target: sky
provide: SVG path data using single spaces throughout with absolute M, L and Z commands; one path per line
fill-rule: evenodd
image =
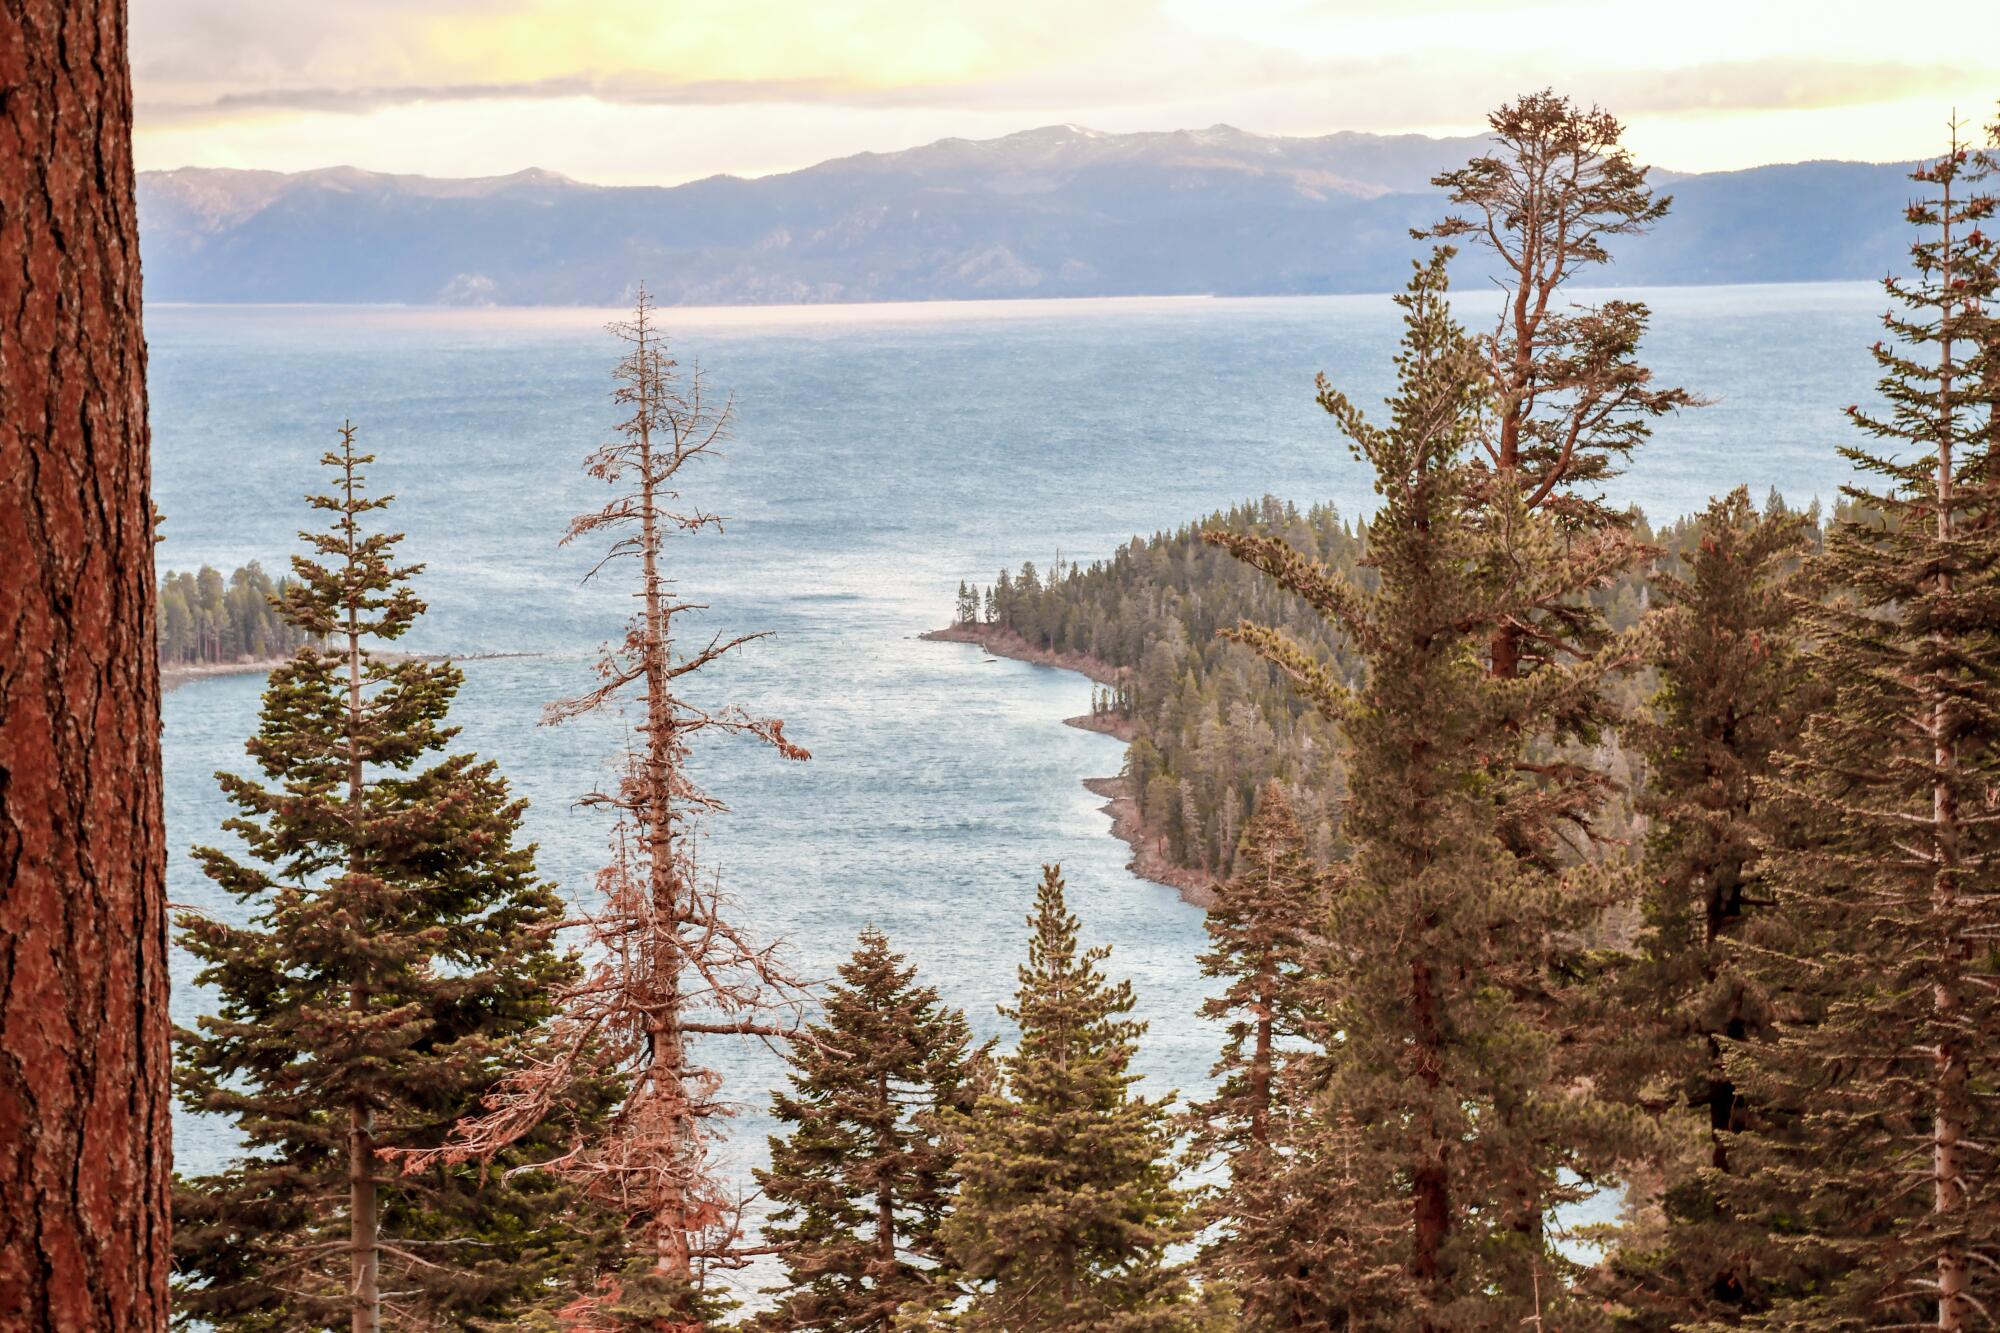
M 338 0 L 131 0 L 137 158 L 142 170 L 194 165 L 296 170 L 335 165 L 443 176 L 500 175 L 535 166 L 601 184 L 669 184 L 721 173 L 762 176 L 857 152 L 898 150 L 946 137 L 986 138 L 1059 122 L 1116 132 L 1230 125 L 1266 134 L 1312 135 L 1344 130 L 1462 134 L 1481 129 L 1485 111 L 1512 96 L 1547 85 L 1618 113 L 1641 161 L 1692 172 L 1825 157 L 1894 162 L 1938 152 L 1953 114 L 1984 125 L 2000 100 L 2000 1 L 1976 0 L 1953 7 L 1950 41 L 1937 41 L 1932 20 L 1887 0 L 839 0 Z

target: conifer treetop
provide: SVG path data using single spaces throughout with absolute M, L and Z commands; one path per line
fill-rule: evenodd
M 347 630 L 388 642 L 400 638 L 427 608 L 407 583 L 424 569 L 421 564 L 395 566 L 392 555 L 403 534 L 363 529 L 362 516 L 389 507 L 394 495 L 368 496 L 363 468 L 376 461 L 374 455 L 356 452 L 357 428 L 348 420 L 339 429 L 339 446 L 322 454 L 320 462 L 336 474 L 334 491 L 305 497 L 313 510 L 333 515 L 326 531 L 303 531 L 298 534 L 317 556 L 295 555 L 290 562 L 298 581 L 288 590 L 282 609 L 289 620 L 309 633 L 323 637 Z
M 786 1132 L 771 1139 L 771 1166 L 757 1177 L 775 1208 L 764 1235 L 777 1248 L 790 1278 L 778 1306 L 757 1322 L 765 1329 L 886 1333 L 902 1310 L 950 1305 L 962 1291 L 938 1237 L 957 1185 L 955 1140 L 944 1121 L 969 1107 L 986 1052 L 971 1050 L 971 1033 L 961 1012 L 949 1009 L 880 932 L 870 927 L 823 996 L 822 1015 L 789 1050 L 789 1089 L 773 1093 L 774 1112 Z
M 1484 460 L 1531 510 L 1547 507 L 1569 527 L 1617 527 L 1621 517 L 1588 491 L 1611 477 L 1649 433 L 1651 419 L 1701 402 L 1684 389 L 1659 387 L 1635 357 L 1651 313 L 1643 304 L 1619 299 L 1582 307 L 1561 300 L 1562 288 L 1583 271 L 1612 261 L 1608 240 L 1644 233 L 1666 215 L 1672 198 L 1655 194 L 1621 142 L 1623 127 L 1611 113 L 1544 89 L 1505 104 L 1488 117 L 1496 151 L 1434 178 L 1457 211 L 1414 237 L 1466 240 L 1500 261 L 1493 281 L 1505 298 L 1493 332 L 1484 341 L 1495 399 L 1490 431 L 1481 432 Z
M 1165 1259 L 1166 1248 L 1186 1235 L 1185 1213 L 1169 1168 L 1168 1101 L 1134 1097 L 1131 1057 L 1144 1025 L 1127 1017 L 1135 1004 L 1130 982 L 1109 983 L 1100 967 L 1109 950 L 1080 947 L 1078 921 L 1067 909 L 1060 869 L 1045 865 L 1030 923 L 1029 954 L 1014 1004 L 1001 1010 L 1019 1025 L 1020 1043 L 1003 1062 L 1005 1081 L 954 1121 L 961 1140 L 959 1201 L 944 1230 L 947 1253 L 974 1289 L 962 1327 L 1011 1333 L 1163 1333 L 1188 1327 L 1190 1311 L 1184 1278 Z

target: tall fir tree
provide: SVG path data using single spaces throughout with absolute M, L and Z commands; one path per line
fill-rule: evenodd
M 1343 835 L 1351 850 L 1331 885 L 1323 982 L 1327 1027 L 1343 1036 L 1327 1072 L 1327 1098 L 1359 1123 L 1367 1173 L 1393 1181 L 1407 1223 L 1389 1253 L 1406 1265 L 1408 1292 L 1391 1325 L 1429 1330 L 1507 1327 L 1538 1318 L 1574 1328 L 1583 1316 L 1566 1294 L 1573 1267 L 1541 1230 L 1517 1223 L 1576 1195 L 1563 1172 L 1633 1146 L 1633 1120 L 1569 1077 L 1545 984 L 1610 897 L 1610 876 L 1585 864 L 1553 874 L 1512 853 L 1504 832 L 1534 776 L 1492 763 L 1495 750 L 1517 745 L 1517 719 L 1545 715 L 1600 687 L 1605 657 L 1507 679 L 1490 674 L 1482 650 L 1497 626 L 1526 613 L 1551 587 L 1588 581 L 1608 557 L 1598 547 L 1528 560 L 1514 543 L 1535 538 L 1479 521 L 1473 502 L 1485 480 L 1470 460 L 1484 401 L 1483 357 L 1451 319 L 1446 299 L 1448 248 L 1417 268 L 1404 295 L 1405 331 L 1390 425 L 1378 428 L 1321 378 L 1319 399 L 1375 475 L 1380 507 L 1364 529 L 1372 591 L 1272 537 L 1215 531 L 1209 538 L 1298 594 L 1337 629 L 1365 666 L 1359 685 L 1281 631 L 1246 621 L 1229 633 L 1276 665 L 1345 735 L 1351 754 Z
M 1728 1073 L 1752 1095 L 1798 1115 L 1796 1135 L 1743 1134 L 1734 1148 L 1756 1171 L 1724 1199 L 1777 1231 L 1802 1264 L 1832 1269 L 1834 1276 L 1780 1302 L 1761 1322 L 1786 1329 L 1989 1328 L 2000 1306 L 2000 1107 L 1993 1096 L 2000 1060 L 2000 811 L 2000 478 L 1996 473 L 1996 249 L 1985 229 L 1996 211 L 1978 159 L 1955 142 L 1946 157 L 1913 173 L 1924 194 L 1907 211 L 1919 234 L 1910 275 L 1885 282 L 1897 308 L 1883 318 L 1890 337 L 1875 346 L 1884 410 L 1848 409 L 1859 429 L 1887 447 L 1842 451 L 1877 486 L 1847 488 L 1856 510 L 1832 528 L 1821 574 L 1841 594 L 1815 610 L 1809 625 L 1832 697 L 1811 719 L 1779 778 L 1783 795 L 1810 821 L 1805 846 L 1771 856 L 1779 906 L 1800 938 L 1796 949 L 1758 954 L 1760 982 L 1785 1004 L 1777 1040 L 1734 1046 Z
M 1019 1027 L 1019 1045 L 1003 1062 L 1005 1086 L 980 1097 L 970 1113 L 960 1117 L 960 1197 L 943 1230 L 946 1252 L 974 1291 L 957 1327 L 1018 1333 L 1144 1333 L 1190 1327 L 1191 1301 L 1184 1277 L 1166 1261 L 1166 1249 L 1185 1235 L 1182 1203 L 1173 1186 L 1169 1101 L 1135 1096 L 1131 1060 L 1145 1025 L 1125 1017 L 1135 1005 L 1130 982 L 1109 983 L 1100 969 L 1109 949 L 1080 947 L 1077 919 L 1068 912 L 1059 867 L 1046 866 L 1031 916 L 1029 950 L 1014 1006 L 1001 1011 Z
M 1393 1231 L 1390 1194 L 1366 1174 L 1358 1129 L 1344 1109 L 1327 1107 L 1319 1093 L 1332 1040 L 1313 989 L 1326 942 L 1324 874 L 1307 856 L 1305 840 L 1283 786 L 1274 780 L 1263 789 L 1236 856 L 1238 874 L 1216 886 L 1205 924 L 1212 946 L 1200 959 L 1204 974 L 1223 981 L 1223 990 L 1203 1004 L 1202 1017 L 1225 1024 L 1226 1044 L 1213 1073 L 1220 1081 L 1214 1096 L 1189 1108 L 1189 1158 L 1196 1164 L 1225 1170 L 1227 1179 L 1204 1198 L 1199 1217 L 1209 1230 L 1196 1265 L 1204 1277 L 1235 1299 L 1238 1326 L 1247 1331 L 1357 1328 L 1393 1303 L 1399 1282 L 1395 1264 L 1380 1257 Z
M 1607 986 L 1608 1023 L 1622 1035 L 1606 1043 L 1601 1077 L 1609 1089 L 1660 1112 L 1674 1126 L 1659 1173 L 1660 1230 L 1621 1245 L 1609 1258 L 1602 1288 L 1622 1308 L 1621 1327 L 1662 1331 L 1697 1319 L 1733 1319 L 1761 1310 L 1786 1280 L 1767 1233 L 1719 1202 L 1713 1176 L 1732 1172 L 1729 1139 L 1760 1116 L 1723 1066 L 1724 1045 L 1767 1039 L 1774 1012 L 1743 951 L 1782 947 L 1784 923 L 1773 916 L 1765 850 L 1797 841 L 1768 788 L 1781 749 L 1797 734 L 1818 693 L 1801 655 L 1800 602 L 1792 583 L 1814 540 L 1807 517 L 1775 507 L 1760 515 L 1742 487 L 1711 503 L 1697 522 L 1683 569 L 1662 568 L 1653 577 L 1652 665 L 1661 681 L 1650 712 L 1627 730 L 1647 763 L 1649 784 L 1639 808 L 1649 821 L 1641 873 L 1644 924 L 1633 959 Z
M 375 658 L 370 645 L 400 639 L 425 608 L 406 582 L 421 567 L 394 563 L 399 535 L 368 530 L 364 520 L 392 497 L 368 497 L 351 424 L 323 460 L 337 478 L 333 493 L 310 498 L 330 528 L 301 534 L 314 555 L 298 557 L 280 609 L 287 623 L 326 646 L 304 646 L 270 675 L 257 732 L 246 747 L 262 778 L 217 775 L 238 815 L 225 824 L 246 850 L 196 849 L 204 873 L 251 911 L 241 926 L 190 911 L 180 918 L 182 944 L 201 964 L 196 983 L 215 989 L 219 1012 L 179 1035 L 179 1093 L 188 1110 L 230 1118 L 245 1152 L 222 1173 L 181 1181 L 175 1200 L 179 1316 L 229 1330 L 409 1326 L 498 1320 L 548 1295 L 564 1272 L 589 1262 L 602 1230 L 574 1215 L 572 1194 L 532 1167 L 604 1108 L 601 1088 L 579 1096 L 565 1124 L 539 1121 L 490 1175 L 442 1165 L 407 1176 L 390 1168 L 389 1153 L 439 1144 L 456 1118 L 475 1109 L 520 1043 L 552 1014 L 551 990 L 575 978 L 578 965 L 549 942 L 560 903 L 535 873 L 533 847 L 517 841 L 522 810 L 493 763 L 447 751 L 456 733 L 445 717 L 463 676 L 453 664 Z
M 777 1307 L 757 1320 L 759 1328 L 840 1333 L 890 1330 L 900 1308 L 947 1303 L 958 1291 L 939 1244 L 939 1230 L 957 1186 L 956 1151 L 943 1123 L 948 1113 L 968 1109 L 975 1053 L 963 1014 L 945 1006 L 880 932 L 869 928 L 823 998 L 823 1014 L 790 1049 L 790 1090 L 774 1093 L 775 1116 L 788 1131 L 771 1139 L 771 1166 L 757 1177 L 776 1207 L 763 1232 L 778 1247 L 789 1278 Z
M 1491 257 L 1504 304 L 1492 332 L 1476 340 L 1487 378 L 1490 410 L 1482 415 L 1470 457 L 1467 502 L 1482 524 L 1506 536 L 1518 559 L 1538 565 L 1538 595 L 1494 624 L 1487 648 L 1488 670 L 1499 679 L 1523 678 L 1607 651 L 1607 629 L 1595 595 L 1609 576 L 1641 567 L 1652 553 L 1632 536 L 1630 514 L 1608 506 L 1600 488 L 1623 469 L 1659 417 L 1701 403 L 1690 391 L 1658 385 L 1638 354 L 1651 317 L 1644 304 L 1618 299 L 1591 306 L 1570 300 L 1570 284 L 1612 260 L 1611 242 L 1650 230 L 1668 211 L 1672 199 L 1656 195 L 1622 143 L 1623 127 L 1611 113 L 1544 89 L 1503 105 L 1488 117 L 1495 151 L 1435 178 L 1455 211 L 1420 236 L 1464 239 Z M 1531 789 L 1516 791 L 1502 830 L 1513 852 L 1549 872 L 1593 845 L 1594 818 L 1613 789 L 1604 773 L 1563 756 L 1566 746 L 1593 743 L 1620 720 L 1602 691 L 1527 692 L 1519 697 L 1541 704 L 1512 720 L 1518 745 L 1494 748 L 1493 763 L 1536 777 Z M 1566 565 L 1572 577 L 1550 578 L 1549 571 Z

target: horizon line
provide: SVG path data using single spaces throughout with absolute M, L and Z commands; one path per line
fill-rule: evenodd
M 985 138 L 949 135 L 896 149 L 868 149 L 821 159 L 802 166 L 749 175 L 721 172 L 679 180 L 612 184 L 586 180 L 555 169 L 531 164 L 500 174 L 451 176 L 381 170 L 344 161 L 290 170 L 273 168 L 183 164 L 178 166 L 144 168 L 138 176 L 158 176 L 193 171 L 275 175 L 289 178 L 344 171 L 394 179 L 469 182 L 504 181 L 531 175 L 546 176 L 567 184 L 600 190 L 671 189 L 713 181 L 755 182 L 779 178 L 858 159 L 895 157 L 949 144 L 994 144 L 1051 131 L 1068 131 L 1100 139 L 1131 139 L 1227 131 L 1257 139 L 1303 143 L 1348 136 L 1375 140 L 1418 139 L 1431 143 L 1489 138 L 1481 132 L 1449 135 L 1412 131 L 1382 132 L 1358 130 L 1336 130 L 1314 135 L 1271 134 L 1221 122 L 1201 127 L 1130 131 L 1103 131 L 1073 122 L 1055 122 Z M 1721 176 L 1778 167 L 1815 165 L 1904 166 L 1929 161 L 1925 156 L 1881 160 L 1835 157 L 1802 158 L 1711 170 L 1686 170 L 1655 163 L 1643 164 L 1646 170 L 1674 177 Z

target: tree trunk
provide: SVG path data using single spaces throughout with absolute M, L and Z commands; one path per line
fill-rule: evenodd
M 876 1235 L 877 1257 L 880 1268 L 877 1278 L 877 1295 L 894 1289 L 897 1257 L 895 1201 L 890 1172 L 884 1171 L 878 1184 L 876 1202 Z M 878 1072 L 876 1088 L 879 1114 L 885 1127 L 878 1137 L 875 1147 L 878 1162 L 892 1153 L 895 1148 L 887 1141 L 891 1135 L 886 1127 L 894 1123 L 895 1111 L 886 1071 Z M 893 1324 L 898 1307 L 893 1299 L 884 1303 L 883 1312 L 872 1320 L 871 1327 L 888 1330 Z
M 639 311 L 638 364 L 643 368 L 638 403 L 643 589 L 644 672 L 646 685 L 646 819 L 649 844 L 648 864 L 656 939 L 652 946 L 654 970 L 646 999 L 650 1014 L 651 1094 L 659 1139 L 652 1148 L 666 1158 L 655 1200 L 656 1271 L 691 1283 L 696 1232 L 687 1170 L 693 1161 L 694 1141 L 685 1086 L 686 1062 L 682 1024 L 682 958 L 679 936 L 687 892 L 674 843 L 674 787 L 678 765 L 676 723 L 669 687 L 671 663 L 671 614 L 659 565 L 661 481 L 657 472 L 651 430 L 655 396 L 663 387 L 654 382 L 647 312 Z
M 379 1200 L 375 1176 L 376 1164 L 372 1114 L 365 1106 L 350 1106 L 350 1205 L 352 1333 L 378 1333 L 380 1302 Z
M 168 1317 L 170 1123 L 165 901 L 149 467 L 124 5 L 113 0 L 7 0 L 0 7 L 0 547 L 0 899 L 0 1318 L 13 1327 L 88 1332 L 164 1328 Z
M 349 1160 L 351 1333 L 377 1333 L 380 1325 L 380 1234 L 373 1114 L 367 1103 L 357 1101 L 349 1106 Z M 363 758 L 363 669 L 358 604 L 348 600 L 345 622 L 348 698 L 347 743 L 349 769 L 347 802 L 358 838 L 365 794 Z M 349 421 L 341 426 L 344 466 L 343 495 L 347 505 L 345 514 L 348 568 L 352 569 L 357 559 L 354 429 Z M 351 997 L 351 1009 L 365 1021 L 370 999 L 365 985 L 356 984 Z M 348 872 L 355 876 L 366 872 L 358 849 L 350 852 Z
M 1743 1012 L 1745 999 L 1742 983 L 1733 984 L 1729 1013 L 1720 1032 L 1707 1036 L 1710 1157 L 1712 1169 L 1725 1173 L 1729 1171 L 1728 1135 L 1741 1129 L 1739 1122 L 1743 1103 L 1725 1062 L 1723 1036 L 1733 1043 L 1742 1040 L 1748 1031 Z M 1705 899 L 1705 950 L 1704 979 L 1712 984 L 1718 977 L 1717 952 L 1726 934 L 1733 934 L 1744 913 L 1743 863 L 1733 861 L 1717 876 Z M 1747 798 L 1734 803 L 1733 812 L 1738 818 L 1747 818 L 1751 809 Z M 1733 742 L 1727 731 L 1719 739 L 1726 747 Z
M 1952 969 L 1970 964 L 1970 951 L 1960 939 L 1956 921 L 1960 864 L 1960 824 L 1957 793 L 1959 769 L 1955 743 L 1950 733 L 1953 678 L 1949 669 L 1939 669 L 1932 683 L 1936 693 L 1928 721 L 1933 749 L 1932 832 L 1936 869 L 1932 886 L 1932 904 L 1943 938 L 1944 957 L 1932 999 L 1940 1037 L 1935 1055 L 1935 1112 L 1932 1142 L 1934 1210 L 1942 1219 L 1964 1209 L 1962 1152 L 1969 1091 L 1965 1053 L 1949 1034 L 1957 1018 L 1958 1003 Z M 1949 304 L 1940 311 L 1941 361 L 1939 380 L 1936 472 L 1936 537 L 1941 547 L 1953 538 L 1953 394 L 1955 370 L 1950 322 L 1957 311 Z M 1969 1315 L 1967 1256 L 1957 1243 L 1942 1246 L 1936 1260 L 1938 1301 L 1936 1327 L 1943 1333 L 1958 1333 Z M 1953 290 L 1953 178 L 1947 174 L 1943 180 L 1941 289 Z M 1938 575 L 1938 592 L 1951 593 L 1950 575 Z
M 1258 1148 L 1268 1148 L 1274 1060 L 1274 1031 L 1277 1000 L 1276 961 L 1267 953 L 1262 961 L 1257 994 L 1258 1006 L 1252 1053 L 1247 1080 L 1251 1105 L 1249 1125 L 1250 1139 Z
M 1449 1149 L 1427 1103 L 1420 1119 L 1421 1153 L 1412 1166 L 1413 1245 L 1410 1271 L 1426 1305 L 1419 1326 L 1428 1333 L 1435 1328 L 1430 1309 L 1443 1292 L 1442 1252 L 1449 1235 L 1451 1216 L 1446 1159 Z M 1418 1035 L 1418 1072 L 1428 1096 L 1434 1096 L 1441 1084 L 1442 1023 L 1435 981 L 1429 964 L 1418 960 L 1412 964 L 1412 1011 Z
M 1546 289 L 1536 292 L 1536 265 L 1531 261 L 1538 229 L 1530 225 L 1526 230 L 1527 242 L 1507 318 L 1511 324 L 1513 350 L 1511 358 L 1501 363 L 1496 353 L 1496 378 L 1499 382 L 1502 414 L 1494 464 L 1508 489 L 1519 485 L 1520 437 L 1529 406 L 1534 366 L 1534 343 L 1540 306 L 1547 303 Z M 1493 632 L 1489 647 L 1491 677 L 1511 680 L 1519 674 L 1520 632 L 1512 625 L 1501 625 Z M 1530 295 L 1540 296 L 1539 302 L 1531 306 Z

